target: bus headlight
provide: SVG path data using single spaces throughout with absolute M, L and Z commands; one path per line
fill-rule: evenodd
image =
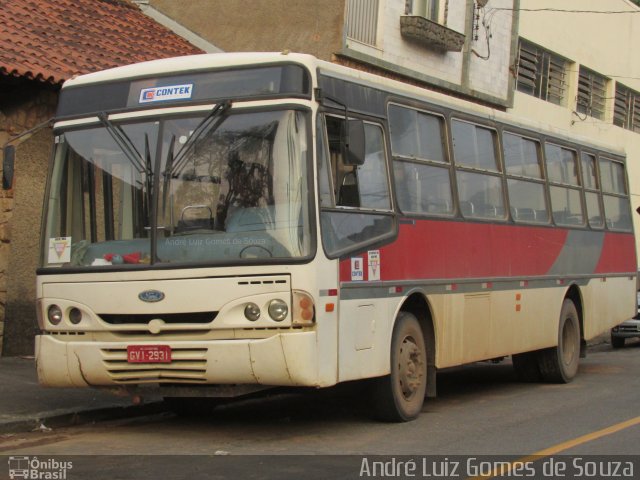
M 257 321 L 260 317 L 261 311 L 260 313 L 260 309 L 258 305 L 254 303 L 249 303 L 245 306 L 244 313 L 245 317 L 249 320 L 253 322 L 253 321 Z
M 62 321 L 63 315 L 61 308 L 57 305 L 51 305 L 48 309 L 47 314 L 49 322 L 53 325 L 58 325 Z
M 76 325 L 80 323 L 82 319 L 82 313 L 79 309 L 74 307 L 69 310 L 69 314 L 68 315 L 70 320 L 72 324 Z
M 275 321 L 279 322 L 284 320 L 287 316 L 288 312 L 288 308 L 287 303 L 280 299 L 275 299 L 270 302 L 268 308 L 268 312 L 270 317 Z

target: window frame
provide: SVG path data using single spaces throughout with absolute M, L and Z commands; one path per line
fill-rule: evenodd
M 585 205 L 585 200 L 580 156 L 578 155 L 579 151 L 575 146 L 569 146 L 558 141 L 555 138 L 550 141 L 546 140 L 543 143 L 543 149 L 545 170 L 547 178 L 550 213 L 550 217 L 554 225 L 564 228 L 584 228 L 588 227 L 588 220 Z M 565 222 L 559 221 L 554 212 L 552 188 L 562 188 L 568 191 L 577 191 L 579 195 L 582 223 L 577 223 Z M 548 163 L 547 146 L 553 146 L 567 151 L 572 152 L 574 164 L 576 169 L 576 176 L 577 184 L 552 179 L 549 173 Z
M 331 151 L 327 126 L 326 117 L 332 117 L 345 121 L 344 113 L 338 113 L 332 109 L 318 111 L 316 118 L 316 129 L 323 129 L 322 137 L 324 155 L 323 163 L 327 161 L 326 172 L 329 176 L 327 184 L 330 190 L 331 205 L 325 206 L 321 204 L 320 199 L 324 194 L 321 189 L 320 178 L 320 158 L 317 162 L 316 174 L 318 175 L 318 193 L 320 228 L 319 235 L 323 250 L 328 259 L 342 259 L 355 253 L 391 240 L 397 236 L 398 232 L 397 215 L 395 211 L 395 205 L 393 180 L 390 162 L 390 149 L 387 138 L 388 132 L 385 124 L 380 119 L 349 115 L 349 119 L 359 119 L 380 129 L 384 156 L 384 166 L 387 176 L 387 186 L 390 206 L 388 210 L 336 205 L 336 188 L 333 176 L 333 166 L 331 162 Z M 335 231 L 331 231 L 326 222 L 332 221 L 332 216 L 343 217 L 352 215 L 352 219 L 358 217 L 367 219 L 384 218 L 388 219 L 390 227 L 386 232 L 349 245 L 332 248 L 326 235 L 336 237 Z M 317 137 L 315 151 L 320 155 L 320 151 L 317 145 L 318 139 Z
M 602 195 L 598 153 L 585 149 L 580 149 L 579 153 L 580 171 L 581 178 L 584 197 L 584 205 L 586 217 L 586 223 L 588 227 L 594 230 L 604 230 L 606 223 Z M 598 200 L 598 205 L 601 221 L 601 225 L 594 225 L 591 220 L 587 197 L 588 194 L 596 195 Z M 590 187 L 586 185 L 585 178 L 584 159 L 585 155 L 593 159 L 595 179 L 596 184 L 595 187 Z
M 408 217 L 441 217 L 450 218 L 456 216 L 456 193 L 453 185 L 453 181 L 451 154 L 449 143 L 449 126 L 446 116 L 441 113 L 426 109 L 408 105 L 394 101 L 387 102 L 387 116 L 389 128 L 389 134 L 391 158 L 391 165 L 394 172 L 393 178 L 394 188 L 396 195 L 396 207 L 399 212 Z M 442 169 L 448 173 L 449 188 L 450 196 L 450 206 L 447 212 L 427 211 L 423 212 L 411 211 L 402 208 L 397 197 L 398 191 L 402 185 L 397 184 L 395 172 L 397 165 L 405 165 L 410 164 Z M 423 115 L 436 118 L 439 122 L 440 128 L 440 138 L 443 160 L 437 160 L 414 156 L 407 156 L 401 153 L 395 153 L 393 145 L 393 135 L 392 130 L 393 126 L 390 113 L 390 108 L 398 108 L 407 110 L 419 115 Z
M 506 194 L 504 168 L 502 158 L 502 150 L 499 131 L 497 127 L 480 122 L 474 119 L 470 119 L 456 115 L 449 116 L 450 128 L 451 162 L 454 174 L 453 179 L 453 183 L 455 190 L 455 199 L 459 216 L 467 220 L 471 220 L 501 222 L 507 222 L 509 217 L 507 212 L 508 206 L 508 199 Z M 460 194 L 459 173 L 465 173 L 465 172 L 483 175 L 490 177 L 498 178 L 501 190 L 502 210 L 502 215 L 498 216 L 497 209 L 498 205 L 492 205 L 496 211 L 496 216 L 474 215 L 468 215 L 463 212 L 462 204 L 467 201 L 463 201 Z M 496 168 L 495 170 L 459 163 L 456 159 L 454 137 L 454 122 L 464 123 L 491 132 L 493 143 L 493 149 Z M 472 212 L 476 209 L 472 207 Z
M 544 225 L 549 225 L 552 219 L 552 215 L 550 211 L 550 200 L 548 190 L 546 174 L 545 161 L 543 150 L 543 144 L 540 138 L 525 134 L 520 133 L 510 129 L 503 129 L 501 132 L 502 150 L 502 154 L 504 165 L 504 170 L 506 181 L 506 192 L 508 199 L 509 213 L 514 223 L 519 224 Z M 528 175 L 508 173 L 506 162 L 506 156 L 504 147 L 505 143 L 505 135 L 511 135 L 522 139 L 536 143 L 536 151 L 540 177 L 533 177 Z M 546 221 L 535 221 L 537 209 L 531 208 L 534 220 L 524 218 L 520 219 L 513 211 L 514 207 L 511 200 L 510 180 L 514 181 L 525 182 L 542 186 L 543 192 L 543 198 L 545 206 L 546 217 Z

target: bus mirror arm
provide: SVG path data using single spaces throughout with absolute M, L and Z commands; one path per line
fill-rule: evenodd
M 362 120 L 358 119 L 350 119 L 348 107 L 344 102 L 334 97 L 325 94 L 321 88 L 315 88 L 314 92 L 316 99 L 321 105 L 325 105 L 324 101 L 325 99 L 338 105 L 344 109 L 344 127 L 341 133 L 341 139 L 340 143 L 343 156 L 343 164 L 351 166 L 360 166 L 364 164 L 365 156 L 365 143 L 364 124 Z

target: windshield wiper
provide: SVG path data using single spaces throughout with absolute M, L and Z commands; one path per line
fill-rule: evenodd
M 119 127 L 115 126 L 108 118 L 107 112 L 101 112 L 97 115 L 100 121 L 128 159 L 135 166 L 139 173 L 143 173 L 147 171 L 143 159 L 128 135 Z
M 167 165 L 165 175 L 172 175 L 182 169 L 187 159 L 187 154 L 193 150 L 197 141 L 206 134 L 215 132 L 224 121 L 226 117 L 226 113 L 231 109 L 232 102 L 228 100 L 224 102 L 217 104 L 211 111 L 196 127 L 191 135 L 176 154 L 173 160 L 167 159 Z

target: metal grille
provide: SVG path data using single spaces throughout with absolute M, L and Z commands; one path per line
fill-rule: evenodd
M 521 40 L 519 50 L 517 84 L 517 90 L 558 105 L 562 103 L 566 92 L 566 60 L 552 53 L 525 41 Z
M 613 121 L 615 125 L 640 133 L 640 93 L 632 90 L 617 83 L 614 106 L 614 116 Z
M 577 111 L 588 115 L 598 119 L 604 119 L 606 104 L 606 94 L 607 80 L 604 76 L 580 66 L 579 74 L 577 104 Z
M 109 375 L 114 382 L 123 384 L 132 383 L 202 383 L 206 381 L 206 370 L 207 362 L 206 358 L 207 348 L 172 348 L 172 362 L 167 364 L 155 363 L 127 363 L 127 348 L 111 348 L 102 350 L 102 356 Z
M 375 46 L 377 39 L 377 32 L 379 5 L 379 0 L 348 0 L 347 5 L 347 20 L 346 25 L 347 37 L 354 40 L 370 45 Z

